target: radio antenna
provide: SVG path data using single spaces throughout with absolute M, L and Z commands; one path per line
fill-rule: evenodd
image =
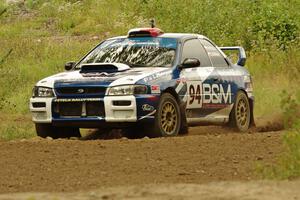
M 151 28 L 155 28 L 155 21 L 156 20 L 152 19 L 151 18 L 150 23 Z

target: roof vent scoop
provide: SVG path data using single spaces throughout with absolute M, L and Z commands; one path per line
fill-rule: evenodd
M 100 72 L 112 73 L 125 71 L 130 69 L 131 68 L 127 65 L 122 63 L 92 63 L 90 64 L 85 64 L 81 65 L 81 68 L 80 73 L 102 73 Z

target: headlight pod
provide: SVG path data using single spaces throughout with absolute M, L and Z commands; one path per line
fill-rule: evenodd
M 122 96 L 126 95 L 143 94 L 147 94 L 148 90 L 147 86 L 143 85 L 123 85 L 121 86 L 115 86 L 108 89 L 107 94 L 107 95 L 112 96 Z
M 36 86 L 35 88 L 34 86 L 33 93 L 33 97 L 52 97 L 54 96 L 53 89 L 51 88 L 44 87 L 40 87 Z

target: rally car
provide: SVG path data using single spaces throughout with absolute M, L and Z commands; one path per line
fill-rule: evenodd
M 100 43 L 78 62 L 68 62 L 65 66 L 65 72 L 54 75 L 41 80 L 35 85 L 30 103 L 30 108 L 36 128 L 37 135 L 43 137 L 63 138 L 80 136 L 79 128 L 96 128 L 104 130 L 117 129 L 123 129 L 126 136 L 134 138 L 146 133 L 149 137 L 172 136 L 187 133 L 189 125 L 210 124 L 228 125 L 243 133 L 254 123 L 253 116 L 254 96 L 253 96 L 251 76 L 244 66 L 246 59 L 245 50 L 241 47 L 218 47 L 205 36 L 196 34 L 166 33 L 157 28 L 139 28 L 130 30 L 127 35 L 108 39 Z M 237 50 L 239 56 L 236 65 L 223 53 L 227 50 Z

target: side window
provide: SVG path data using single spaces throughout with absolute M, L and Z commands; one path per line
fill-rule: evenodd
M 201 40 L 201 41 L 209 56 L 211 60 L 214 67 L 227 67 L 228 65 L 228 64 L 225 60 L 224 56 L 219 52 L 217 48 L 208 41 L 206 40 Z
M 182 55 L 182 61 L 183 61 L 187 58 L 195 58 L 199 59 L 201 64 L 200 66 L 203 67 L 212 66 L 212 65 L 205 50 L 198 39 L 190 39 L 192 40 L 188 40 L 184 43 Z

